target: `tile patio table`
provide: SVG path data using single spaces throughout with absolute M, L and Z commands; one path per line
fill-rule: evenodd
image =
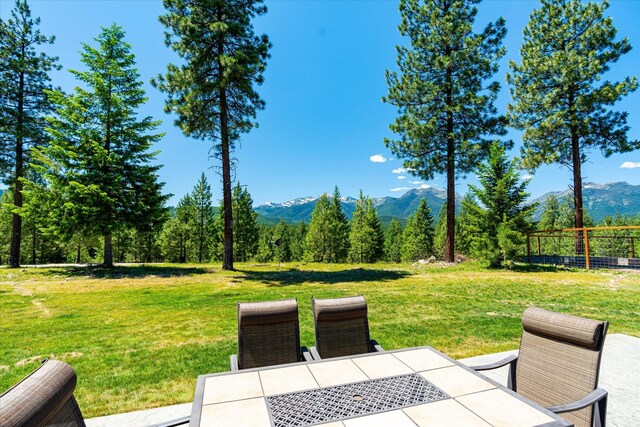
M 559 416 L 487 378 L 453 359 L 429 347 L 421 347 L 316 361 L 204 375 L 198 377 L 190 422 L 190 427 L 221 426 L 268 426 L 280 427 L 318 425 L 329 427 L 390 426 L 514 426 L 573 426 Z

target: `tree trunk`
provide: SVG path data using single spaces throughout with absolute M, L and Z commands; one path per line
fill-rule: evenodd
M 109 233 L 104 236 L 104 260 L 103 265 L 106 267 L 113 267 L 112 244 L 112 237 L 111 233 Z
M 14 207 L 21 208 L 23 204 L 22 189 L 22 183 L 20 179 L 23 175 L 23 153 L 24 93 L 25 77 L 22 71 L 19 77 L 18 104 L 16 137 L 15 158 Z M 20 266 L 20 251 L 22 227 L 22 218 L 18 213 L 13 213 L 12 218 L 12 236 L 10 248 L 10 258 L 9 267 L 16 268 Z M 22 46 L 22 53 L 24 57 L 25 46 Z
M 446 225 L 447 228 L 446 233 L 445 247 L 444 254 L 446 262 L 455 262 L 455 167 L 455 148 L 453 136 L 454 127 L 453 120 L 453 113 L 450 108 L 447 112 L 447 180 Z M 451 72 L 447 69 L 446 80 L 447 84 L 446 93 L 446 100 L 447 106 L 451 107 L 453 103 L 452 96 L 452 81 Z
M 232 196 L 230 170 L 230 159 L 229 138 L 227 124 L 227 115 L 226 94 L 224 90 L 221 91 L 221 137 L 222 148 L 221 152 L 222 156 L 223 198 L 224 219 L 223 240 L 223 261 L 222 270 L 233 270 L 233 235 Z
M 222 172 L 223 186 L 223 210 L 224 214 L 223 237 L 223 259 L 222 270 L 234 270 L 233 261 L 233 236 L 232 197 L 230 167 L 230 151 L 228 123 L 228 114 L 227 95 L 224 87 L 219 91 L 220 115 L 221 147 Z M 217 48 L 219 72 L 221 79 L 223 74 L 223 66 L 220 59 L 224 54 L 224 44 L 223 35 L 219 34 Z M 218 21 L 223 22 L 222 12 L 218 11 Z
M 574 224 L 575 228 L 584 228 L 583 207 L 582 182 L 581 171 L 581 162 L 578 135 L 572 131 L 572 147 L 573 169 L 573 177 L 574 209 Z M 575 231 L 574 246 L 576 256 L 584 254 L 584 248 L 583 235 L 581 231 Z
M 579 141 L 579 136 L 575 124 L 574 111 L 574 88 L 569 86 L 568 95 L 568 104 L 570 120 L 572 166 L 573 178 L 574 206 L 574 228 L 584 228 L 583 215 L 582 178 L 581 173 L 581 159 Z M 574 239 L 574 251 L 576 255 L 582 255 L 584 251 L 583 235 L 581 231 L 576 231 Z

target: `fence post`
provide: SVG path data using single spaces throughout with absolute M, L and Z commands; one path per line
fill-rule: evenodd
M 583 228 L 583 235 L 585 254 L 585 261 L 586 269 L 590 271 L 590 258 L 589 243 L 588 230 L 587 228 Z
M 631 258 L 635 258 L 635 253 L 634 240 L 634 236 L 631 236 Z
M 541 247 L 540 236 L 537 236 L 537 250 L 538 256 L 541 256 Z

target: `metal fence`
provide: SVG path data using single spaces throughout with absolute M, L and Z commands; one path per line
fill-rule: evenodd
M 640 226 L 612 226 L 604 227 L 575 228 L 558 230 L 547 230 L 531 232 L 527 236 L 525 262 L 537 264 L 551 264 L 590 269 L 602 268 L 617 269 L 640 269 Z

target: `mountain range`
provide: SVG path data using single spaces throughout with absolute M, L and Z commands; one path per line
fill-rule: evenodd
M 640 214 L 640 185 L 631 185 L 625 182 L 616 182 L 607 184 L 585 183 L 583 187 L 583 201 L 585 208 L 596 222 L 601 220 L 607 215 L 618 213 L 622 215 L 633 216 Z M 446 199 L 446 191 L 437 187 L 411 189 L 399 197 L 381 197 L 372 199 L 382 222 L 387 224 L 394 217 L 399 219 L 403 222 L 415 211 L 421 199 L 425 199 L 435 219 L 438 215 Z M 266 203 L 253 208 L 259 215 L 259 221 L 266 224 L 274 224 L 282 219 L 290 223 L 309 222 L 318 197 L 309 196 L 298 198 L 282 203 Z M 572 191 L 568 189 L 563 191 L 552 191 L 530 201 L 539 203 L 534 215 L 534 219 L 539 221 L 545 200 L 553 194 L 561 200 L 567 195 L 571 195 Z M 350 219 L 355 209 L 357 199 L 352 197 L 341 197 L 341 205 Z M 462 198 L 456 195 L 457 208 Z
M 612 216 L 617 213 L 621 215 L 632 216 L 637 216 L 640 212 L 640 185 L 631 185 L 625 182 L 618 182 L 602 184 L 588 182 L 583 184 L 583 207 L 596 222 L 602 221 L 608 214 Z M 540 219 L 545 201 L 549 196 L 554 195 L 561 201 L 568 196 L 573 198 L 573 191 L 569 189 L 562 191 L 555 191 L 549 192 L 531 201 L 540 203 L 539 204 L 534 214 L 534 219 Z
M 399 197 L 389 197 L 371 198 L 382 222 L 387 224 L 394 217 L 399 219 L 403 222 L 416 210 L 421 199 L 425 199 L 435 219 L 446 201 L 446 190 L 435 187 L 411 189 Z M 268 203 L 260 205 L 253 209 L 259 214 L 259 219 L 264 223 L 273 223 L 283 219 L 287 222 L 294 223 L 302 221 L 309 222 L 318 197 L 303 197 L 281 203 Z M 341 197 L 341 204 L 346 214 L 350 218 L 355 210 L 357 199 L 350 197 Z M 461 199 L 457 195 L 457 204 Z

